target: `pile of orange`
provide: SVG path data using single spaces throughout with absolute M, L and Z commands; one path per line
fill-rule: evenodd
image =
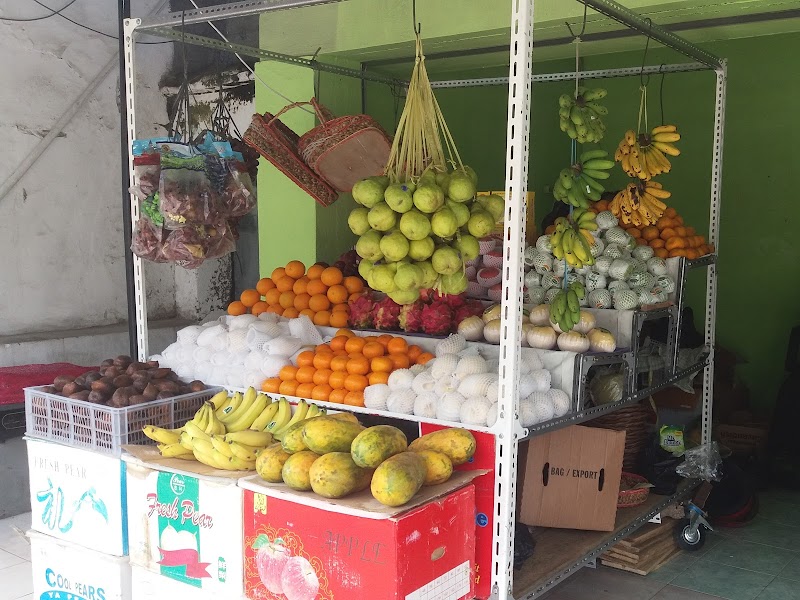
M 357 276 L 344 277 L 340 269 L 319 264 L 312 265 L 307 271 L 304 264 L 299 261 L 291 261 L 284 267 L 275 268 L 270 277 L 260 279 L 255 288 L 243 291 L 240 299 L 230 303 L 227 310 L 230 315 L 238 315 L 248 313 L 258 315 L 264 312 L 275 313 L 291 319 L 305 314 L 317 325 L 323 326 L 344 327 L 348 325 L 349 311 L 348 301 L 363 292 L 365 283 Z
M 414 364 L 424 364 L 434 357 L 415 345 L 410 345 L 402 337 L 386 334 L 378 336 L 360 337 L 347 329 L 340 329 L 330 343 L 319 345 L 313 350 L 301 352 L 297 358 L 297 365 L 283 366 L 278 377 L 266 379 L 262 385 L 262 391 L 320 401 L 324 401 L 355 406 L 364 406 L 363 390 L 368 386 L 387 382 L 390 373 L 396 369 L 408 368 Z

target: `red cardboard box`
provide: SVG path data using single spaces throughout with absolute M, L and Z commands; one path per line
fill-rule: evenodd
M 385 507 L 373 499 L 369 490 L 335 501 L 325 499 L 308 492 L 298 492 L 281 485 L 269 484 L 256 476 L 240 480 L 239 484 L 244 490 L 244 535 L 245 593 L 249 600 L 457 600 L 474 597 L 475 521 L 475 488 L 470 482 L 474 474 L 456 473 L 448 483 L 423 489 L 411 503 L 399 508 Z

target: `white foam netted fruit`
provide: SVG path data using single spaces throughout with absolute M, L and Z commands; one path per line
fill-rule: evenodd
M 598 238 L 595 238 L 593 243 L 590 246 L 590 251 L 592 256 L 596 258 L 602 255 L 606 246 L 604 241 Z
M 537 254 L 538 254 L 538 250 L 533 246 L 526 246 L 523 257 L 523 261 L 525 266 L 533 268 L 534 264 L 534 260 Z
M 531 351 L 527 351 L 523 353 L 521 359 L 521 363 L 525 364 L 529 367 L 530 371 L 532 371 L 544 368 L 543 363 L 537 351 Z
M 210 360 L 214 352 L 210 347 L 195 346 L 192 352 L 192 358 L 193 362 L 198 363 L 211 361 Z M 258 364 L 259 366 L 263 357 L 259 356 L 259 360 Z M 258 369 L 258 366 L 254 367 Z
M 608 283 L 607 289 L 612 295 L 618 291 L 623 290 L 628 290 L 630 289 L 626 281 L 618 280 L 613 280 Z
M 607 210 L 598 213 L 596 217 L 596 222 L 600 230 L 606 230 L 616 226 L 619 222 L 616 216 L 611 212 Z
M 259 369 L 258 371 L 245 371 L 243 379 L 243 387 L 251 387 L 259 389 L 265 378 Z
M 459 385 L 457 391 L 465 396 L 486 396 L 490 387 L 497 384 L 498 378 L 497 374 L 487 373 L 469 375 L 462 380 Z
M 468 356 L 473 356 L 477 355 L 480 356 L 480 352 L 476 346 L 468 346 L 456 354 L 461 358 Z
M 481 255 L 485 255 L 496 247 L 497 240 L 491 237 L 487 236 L 479 239 L 479 252 Z
M 552 401 L 548 392 L 535 392 L 526 399 L 531 402 L 532 402 L 535 415 L 536 415 L 536 423 L 541 423 L 549 420 L 554 417 L 554 407 Z
M 659 276 L 667 274 L 667 265 L 665 260 L 659 257 L 654 257 L 647 260 L 647 265 L 649 272 L 658 277 Z
M 629 260 L 620 258 L 614 260 L 609 269 L 608 275 L 613 279 L 618 280 L 627 280 L 630 276 L 634 267 Z
M 409 369 L 415 376 L 421 373 L 426 370 L 426 369 L 425 365 L 418 364 L 414 364 L 409 367 Z
M 225 373 L 225 384 L 232 387 L 246 387 L 245 378 L 246 373 L 238 370 L 227 369 Z
M 543 368 L 531 371 L 531 377 L 534 383 L 534 391 L 540 392 L 549 390 L 551 386 L 552 374 L 547 370 Z
M 468 281 L 474 281 L 476 280 L 477 270 L 475 266 L 469 265 L 471 266 L 466 266 L 465 271 L 465 275 Z
M 524 295 L 524 299 L 526 303 L 531 304 L 538 304 L 543 302 L 546 291 L 543 287 L 539 286 L 528 287 L 528 288 Z
M 391 392 L 387 384 L 378 384 L 367 386 L 364 391 L 364 404 L 366 408 L 378 410 L 386 410 L 387 406 L 387 400 Z
M 621 246 L 626 246 L 628 242 L 629 235 L 620 227 L 616 226 L 611 228 L 604 232 L 604 238 L 608 244 L 617 244 Z
M 313 323 L 307 316 L 303 315 L 289 321 L 289 330 L 291 335 L 301 340 L 303 344 L 310 344 L 315 346 L 323 343 L 322 336 Z
M 668 294 L 675 292 L 675 281 L 671 276 L 667 275 L 662 275 L 657 277 L 656 284 L 660 289 Z
M 520 374 L 518 386 L 518 393 L 521 398 L 524 398 L 531 394 L 537 388 L 537 383 L 532 373 L 528 373 L 524 374 Z
M 581 275 L 575 272 L 569 272 L 567 275 L 567 285 L 577 282 L 584 286 L 585 283 L 585 278 Z
M 538 237 L 536 241 L 536 248 L 539 252 L 548 253 L 552 253 L 551 235 L 546 234 Z
M 261 370 L 261 366 L 264 360 L 264 354 L 258 351 L 251 351 L 246 358 L 244 363 L 244 367 L 248 370 Z
M 232 360 L 232 356 L 230 352 L 226 350 L 222 350 L 213 353 L 211 357 L 210 362 L 215 366 L 228 366 Z M 181 360 L 181 363 L 185 363 L 189 361 Z
M 408 369 L 397 369 L 390 374 L 387 383 L 389 387 L 392 391 L 403 389 L 411 389 L 416 376 Z
M 541 252 L 537 252 L 533 259 L 532 265 L 537 272 L 541 274 L 548 273 L 552 271 L 553 265 L 553 258 L 549 255 Z
M 177 352 L 181 345 L 179 342 L 174 342 L 169 345 L 162 351 L 161 355 L 165 358 L 171 360 L 175 358 Z
M 519 401 L 519 414 L 520 424 L 524 427 L 529 427 L 537 423 L 537 414 L 533 402 L 525 398 Z
M 631 260 L 633 265 L 633 269 L 632 274 L 642 273 L 647 273 L 648 271 L 646 261 L 637 258 L 632 256 L 630 260 Z
M 569 395 L 564 391 L 557 389 L 550 389 L 547 393 L 553 406 L 554 412 L 554 416 L 558 417 L 562 416 L 568 412 L 571 404 Z
M 193 325 L 182 329 L 177 332 L 177 341 L 180 343 L 191 344 L 195 344 L 199 336 L 204 330 L 204 327 Z
M 518 372 L 521 374 L 526 374 L 531 372 L 531 368 L 529 366 L 526 362 L 520 359 Z M 523 323 L 523 347 L 527 348 L 531 347 L 528 345 L 524 345 L 528 342 L 525 338 L 527 337 L 527 332 L 525 331 L 525 327 L 534 327 L 531 325 Z
M 487 372 L 492 373 L 499 373 L 499 358 L 492 358 L 487 360 Z
M 451 374 L 436 380 L 434 386 L 434 393 L 440 398 L 449 393 L 457 391 L 460 384 L 460 380 L 456 378 Z
M 600 309 L 607 309 L 612 307 L 612 295 L 607 289 L 597 289 L 590 292 L 587 296 L 587 302 L 590 307 Z
M 434 379 L 437 380 L 449 376 L 454 373 L 460 359 L 456 354 L 444 354 L 434 359 L 430 372 Z
M 249 325 L 258 320 L 258 318 L 256 315 L 248 314 L 241 314 L 243 315 L 238 315 L 231 319 L 228 325 L 229 330 L 232 331 L 239 329 L 247 329 Z
M 566 264 L 564 260 L 555 260 L 553 264 L 553 268 L 552 273 L 557 276 L 563 277 L 566 271 Z
M 436 418 L 436 410 L 438 402 L 438 398 L 432 392 L 418 394 L 414 402 L 413 413 L 414 415 L 425 418 Z
M 529 288 L 535 287 L 540 285 L 540 276 L 534 269 L 525 273 L 523 280 L 525 286 Z
M 227 332 L 222 325 L 214 325 L 209 327 L 204 327 L 197 337 L 195 343 L 199 346 L 211 346 L 216 338 L 220 335 Z
M 454 372 L 455 376 L 463 380 L 466 376 L 477 374 L 486 373 L 486 361 L 479 355 L 470 355 L 461 358 Z
M 551 272 L 547 272 L 542 274 L 541 279 L 541 287 L 546 290 L 556 287 L 557 288 L 561 286 L 561 278 Z
M 493 403 L 497 403 L 499 399 L 499 377 L 496 382 L 488 388 L 486 396 L 489 401 Z
M 556 297 L 561 291 L 561 287 L 554 287 L 549 289 L 545 292 L 544 299 L 544 303 L 549 305 L 553 302 Z
M 449 421 L 459 422 L 461 406 L 465 400 L 465 397 L 457 392 L 449 392 L 442 396 L 441 396 L 437 405 L 436 416 L 437 419 Z
M 280 356 L 289 357 L 296 353 L 303 345 L 303 343 L 299 338 L 287 335 L 272 339 L 264 344 L 264 350 L 269 354 L 275 356 Z
M 654 256 L 654 250 L 649 246 L 644 245 L 640 245 L 632 251 L 632 255 L 636 258 L 645 262 Z
M 214 366 L 208 377 L 205 381 L 207 381 L 211 384 L 227 384 L 227 379 L 228 371 L 227 367 L 221 366 Z M 190 372 L 183 371 L 180 367 L 175 370 L 176 374 L 185 379 L 186 379 L 190 376 Z M 241 387 L 240 385 L 235 387 Z
M 258 316 L 259 321 L 262 321 L 268 323 L 278 323 L 281 317 L 275 313 L 263 312 Z
M 638 294 L 631 290 L 620 290 L 613 293 L 613 308 L 620 310 L 630 310 L 635 309 L 638 305 Z
M 435 355 L 438 357 L 445 354 L 456 354 L 461 351 L 466 347 L 466 338 L 462 335 L 457 333 L 450 335 L 446 338 L 438 342 L 435 348 Z
M 614 258 L 607 256 L 601 256 L 596 258 L 594 266 L 594 270 L 598 273 L 605 275 L 607 275 L 610 267 L 613 262 Z
M 227 350 L 228 346 L 229 333 L 226 331 L 218 333 L 213 339 L 211 344 L 211 348 L 216 351 Z
M 487 420 L 486 425 L 491 428 L 496 422 L 498 415 L 498 404 L 492 404 L 487 412 Z
M 605 248 L 603 252 L 603 256 L 609 257 L 613 259 L 618 259 L 624 257 L 624 252 L 622 246 L 612 243 L 608 243 Z
M 630 288 L 636 291 L 643 291 L 641 290 L 650 291 L 656 282 L 656 277 L 646 271 L 642 272 L 634 273 L 628 278 L 627 282 Z
M 416 394 L 410 389 L 400 389 L 391 391 L 386 401 L 386 408 L 388 411 L 400 414 L 412 414 L 416 397 Z
M 484 296 L 487 290 L 480 284 L 475 281 L 468 281 L 467 288 L 466 292 L 469 297 L 475 298 L 479 298 Z
M 590 292 L 598 289 L 602 289 L 606 288 L 607 284 L 607 280 L 606 276 L 601 273 L 592 272 L 586 276 L 585 281 L 585 288 L 587 292 Z
M 212 381 L 211 377 L 212 373 L 215 368 L 216 367 L 209 362 L 206 361 L 198 363 L 195 363 L 194 378 L 203 381 L 208 382 Z M 164 363 L 160 363 L 162 367 L 168 366 Z M 263 380 L 263 373 L 262 378 Z
M 488 412 L 492 405 L 486 398 L 474 396 L 465 398 L 465 400 L 461 405 L 459 413 L 459 419 L 462 424 L 473 425 L 484 426 L 487 421 Z
M 228 332 L 227 347 L 232 353 L 237 353 L 248 350 L 248 347 L 246 342 L 247 330 L 245 329 L 235 329 Z
M 647 305 L 654 304 L 657 302 L 656 295 L 652 294 L 650 290 L 642 289 L 637 290 L 632 290 L 637 293 L 639 305 Z
M 575 268 L 575 272 L 584 277 L 590 273 L 594 272 L 593 267 L 593 265 L 584 264 L 584 265 L 576 269 Z
M 628 252 L 632 252 L 634 249 L 638 247 L 638 244 L 635 238 L 629 234 L 626 235 L 628 235 L 628 239 L 626 245 L 625 243 L 625 248 Z
M 277 356 L 267 356 L 262 362 L 261 369 L 262 373 L 268 378 L 277 376 L 281 368 L 290 364 L 291 364 L 287 357 Z
M 182 364 L 191 364 L 193 361 L 193 357 L 195 346 L 187 344 L 179 344 L 175 351 L 175 361 Z M 212 350 L 214 349 L 209 348 L 213 353 L 217 353 Z M 227 351 L 225 350 L 225 354 L 227 355 Z

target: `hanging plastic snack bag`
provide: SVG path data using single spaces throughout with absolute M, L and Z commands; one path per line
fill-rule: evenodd
M 162 228 L 156 226 L 147 219 L 139 219 L 137 223 L 132 236 L 131 249 L 132 252 L 143 259 L 153 262 L 160 263 L 164 263 L 168 261 L 163 252 L 164 245 L 162 240 L 163 234 Z
M 169 146 L 169 151 L 161 153 L 161 172 L 159 192 L 159 209 L 164 219 L 164 226 L 168 229 L 177 229 L 193 225 L 211 224 L 219 221 L 223 215 L 219 212 L 217 196 L 214 192 L 206 170 L 206 154 L 189 145 L 179 144 Z
M 230 157 L 225 158 L 226 165 L 229 173 L 226 183 L 221 195 L 221 201 L 229 216 L 236 217 L 242 217 L 249 213 L 256 206 L 256 199 L 251 178 L 248 172 L 242 155 L 237 152 L 232 152 Z
M 204 227 L 191 225 L 183 227 L 169 232 L 163 250 L 163 254 L 167 260 L 187 269 L 193 269 L 199 267 L 205 259 L 204 239 L 205 235 Z
M 204 244 L 206 259 L 217 258 L 221 257 L 236 250 L 236 243 L 233 232 L 230 225 L 227 221 L 223 221 L 213 226 L 206 226 Z
M 136 194 L 142 199 L 149 197 L 158 191 L 160 179 L 160 154 L 162 145 L 169 145 L 177 141 L 171 138 L 163 137 L 132 141 L 132 147 L 134 172 L 137 184 L 131 188 L 131 192 Z
M 140 201 L 140 218 L 149 220 L 152 224 L 160 229 L 164 226 L 164 218 L 160 211 L 160 197 L 157 190 L 155 193 Z

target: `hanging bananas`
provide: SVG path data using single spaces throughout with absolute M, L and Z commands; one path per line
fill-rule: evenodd
M 559 115 L 561 131 L 567 133 L 571 139 L 575 139 L 580 143 L 598 142 L 603 139 L 606 128 L 601 117 L 608 114 L 608 109 L 595 101 L 607 96 L 607 90 L 601 88 L 587 89 L 579 86 L 577 98 L 570 94 L 562 94 L 559 99 Z
M 557 230 L 551 235 L 550 241 L 554 257 L 559 260 L 565 260 L 570 267 L 577 268 L 594 264 L 594 258 L 591 251 L 591 247 L 595 241 L 590 232 L 598 229 L 594 213 L 585 209 L 577 208 L 572 213 L 573 223 L 563 217 L 557 218 L 554 224 Z
M 637 227 L 652 225 L 662 216 L 666 208 L 666 204 L 662 200 L 670 197 L 672 193 L 664 189 L 660 183 L 653 181 L 637 181 L 630 183 L 616 195 L 609 205 L 609 210 L 625 224 L 632 224 Z
M 550 318 L 551 322 L 557 324 L 560 329 L 564 332 L 570 331 L 580 320 L 580 302 L 585 296 L 585 287 L 579 282 L 575 281 L 569 285 L 566 290 L 561 290 L 556 296 L 550 305 Z
M 598 180 L 604 180 L 610 177 L 610 170 L 615 165 L 614 161 L 608 159 L 608 153 L 604 150 L 596 149 L 587 151 L 581 154 L 577 163 L 561 171 L 553 187 L 553 193 L 555 198 L 574 207 L 589 208 L 590 202 L 600 200 L 605 188 Z
M 614 157 L 616 161 L 621 163 L 622 168 L 629 176 L 648 181 L 653 177 L 671 171 L 671 164 L 666 155 L 677 156 L 681 153 L 672 143 L 681 139 L 675 125 L 664 125 L 653 128 L 650 133 L 641 133 L 637 135 L 633 130 L 628 130 L 618 146 Z

